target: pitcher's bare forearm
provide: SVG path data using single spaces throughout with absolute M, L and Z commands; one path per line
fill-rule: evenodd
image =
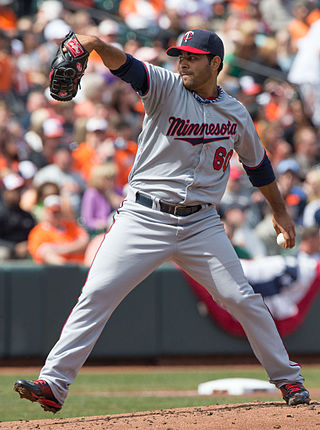
M 121 50 L 111 44 L 107 44 L 97 37 L 95 36 L 90 36 L 78 34 L 76 36 L 84 48 L 89 52 L 95 50 L 102 60 L 106 67 L 112 70 L 115 70 L 119 68 L 126 62 L 127 58 L 125 53 Z
M 282 197 L 276 182 L 277 181 L 273 181 L 273 182 L 267 185 L 259 187 L 259 189 L 264 196 L 268 202 L 273 212 L 273 213 L 278 214 L 277 213 L 281 214 L 286 211 L 286 206 L 283 198 Z
M 282 233 L 284 234 L 285 241 L 285 248 L 293 248 L 295 245 L 295 228 L 294 223 L 287 211 L 286 205 L 277 185 L 276 180 L 268 185 L 260 187 L 258 188 L 262 193 L 268 202 L 272 210 L 273 214 L 273 225 L 275 230 L 277 234 Z

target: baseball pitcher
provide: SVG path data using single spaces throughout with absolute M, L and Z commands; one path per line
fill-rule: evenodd
M 288 406 L 310 402 L 309 393 L 304 387 L 299 365 L 290 360 L 272 318 L 259 294 L 255 294 L 244 275 L 241 265 L 223 227 L 216 209 L 228 181 L 231 157 L 236 152 L 252 184 L 260 189 L 273 211 L 273 223 L 277 234 L 283 233 L 287 249 L 295 245 L 295 230 L 277 186 L 271 164 L 259 139 L 249 114 L 244 106 L 217 85 L 217 77 L 223 65 L 224 49 L 222 40 L 213 32 L 196 29 L 185 33 L 180 46 L 170 47 L 167 54 L 178 58 L 178 73 L 140 61 L 111 45 L 105 44 L 98 37 L 72 34 L 68 36 L 67 45 L 56 54 L 67 57 L 53 63 L 50 81 L 51 93 L 60 100 L 68 100 L 75 95 L 87 61 L 80 61 L 85 53 L 95 50 L 112 73 L 130 84 L 141 97 L 145 112 L 143 127 L 138 140 L 138 152 L 130 175 L 128 195 L 119 209 L 111 229 L 106 235 L 90 269 L 87 279 L 77 303 L 64 326 L 60 338 L 49 354 L 37 381 L 18 380 L 13 387 L 22 397 L 37 402 L 46 410 L 56 412 L 61 409 L 71 384 L 90 353 L 111 314 L 128 293 L 160 265 L 170 259 L 209 291 L 213 298 L 229 311 L 241 324 L 256 356 L 266 370 L 271 382 L 279 388 Z

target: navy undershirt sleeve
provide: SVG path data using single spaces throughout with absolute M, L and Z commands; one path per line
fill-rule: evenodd
M 110 70 L 111 73 L 120 78 L 126 82 L 130 83 L 133 89 L 138 92 L 142 96 L 148 92 L 149 86 L 148 74 L 144 63 L 138 60 L 129 54 L 126 54 L 127 58 L 126 62 L 119 68 L 115 70 Z
M 244 165 L 243 166 L 249 178 L 249 179 L 253 186 L 258 187 L 264 186 L 269 184 L 273 182 L 275 178 L 274 172 L 270 161 L 266 153 L 262 161 L 258 166 L 252 168 Z

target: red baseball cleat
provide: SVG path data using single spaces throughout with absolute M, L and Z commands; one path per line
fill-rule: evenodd
M 55 413 L 61 410 L 62 406 L 55 398 L 49 385 L 46 381 L 42 380 L 28 380 L 20 379 L 15 382 L 14 387 L 14 391 L 18 392 L 21 398 L 25 398 L 33 402 L 38 402 L 45 411 L 49 411 Z
M 310 400 L 309 392 L 306 389 L 301 383 L 297 382 L 291 382 L 293 383 L 288 383 L 280 387 L 280 389 L 283 395 L 283 398 L 289 406 L 292 406 L 300 404 L 309 404 Z

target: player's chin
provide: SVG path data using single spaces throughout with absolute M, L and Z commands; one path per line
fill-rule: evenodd
M 185 88 L 191 91 L 192 90 L 194 90 L 194 85 L 192 80 L 187 77 L 184 76 L 182 79 L 182 82 Z

